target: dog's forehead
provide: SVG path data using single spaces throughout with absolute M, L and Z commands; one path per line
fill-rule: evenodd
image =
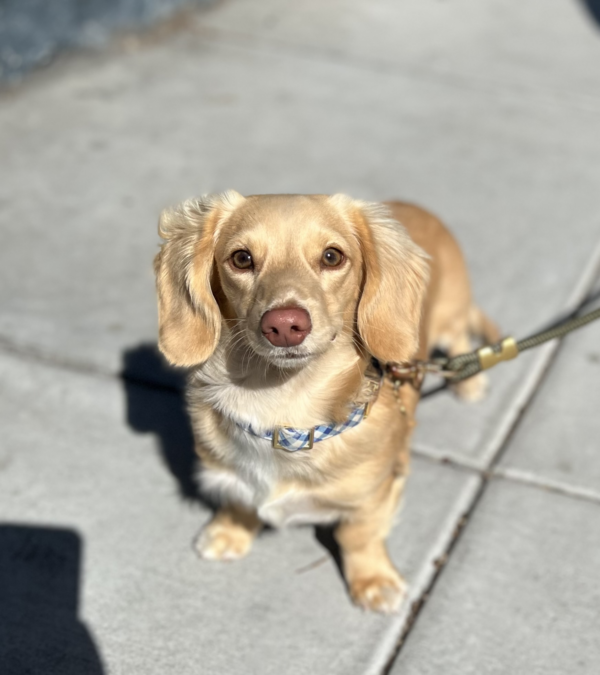
M 348 229 L 344 218 L 330 202 L 326 195 L 254 195 L 247 198 L 236 210 L 229 220 L 230 229 L 237 232 L 244 231 L 249 232 L 256 229 L 265 230 L 271 233 L 282 233 L 286 231 L 298 235 L 317 231 L 325 228 L 339 232 L 343 232 Z

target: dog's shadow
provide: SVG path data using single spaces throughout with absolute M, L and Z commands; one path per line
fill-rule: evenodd
M 160 451 L 165 464 L 176 481 L 180 495 L 183 499 L 202 503 L 214 510 L 214 505 L 202 496 L 198 489 L 195 478 L 199 461 L 194 449 L 194 439 L 184 400 L 185 372 L 175 370 L 167 365 L 155 345 L 143 344 L 124 351 L 121 375 L 126 395 L 126 420 L 130 427 L 138 433 L 153 433 L 157 438 Z

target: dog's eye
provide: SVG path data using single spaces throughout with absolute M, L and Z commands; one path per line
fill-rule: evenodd
M 337 267 L 341 265 L 344 260 L 344 256 L 342 252 L 335 248 L 327 248 L 323 253 L 321 261 L 323 266 L 330 267 Z
M 253 267 L 253 262 L 252 257 L 249 251 L 243 250 L 238 250 L 233 253 L 231 257 L 231 261 L 234 267 L 238 269 L 249 269 Z

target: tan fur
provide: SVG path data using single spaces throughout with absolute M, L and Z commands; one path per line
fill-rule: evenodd
M 345 419 L 352 405 L 365 401 L 364 374 L 371 354 L 383 361 L 422 358 L 439 342 L 452 354 L 469 349 L 469 331 L 475 329 L 493 335 L 494 327 L 472 303 L 466 269 L 458 245 L 437 218 L 418 207 L 394 202 L 385 206 L 360 202 L 341 195 L 274 195 L 245 197 L 232 192 L 185 203 L 161 216 L 161 235 L 166 239 L 155 261 L 159 302 L 160 348 L 173 364 L 191 367 L 188 390 L 189 407 L 202 465 L 202 487 L 219 498 L 224 506 L 196 541 L 198 551 L 204 558 L 228 560 L 245 555 L 262 521 L 277 525 L 298 522 L 337 522 L 336 535 L 351 596 L 359 606 L 380 611 L 395 611 L 404 595 L 404 583 L 387 556 L 385 542 L 408 469 L 409 446 L 418 394 L 407 386 L 400 393 L 406 413 L 402 414 L 389 384 L 385 382 L 367 419 L 355 428 L 315 445 L 311 451 L 285 452 L 239 428 L 238 421 L 266 431 L 280 425 L 307 427 Z M 261 336 L 260 319 L 267 310 L 296 304 L 308 310 L 313 328 L 302 344 L 291 349 L 297 358 L 291 359 Z M 327 269 L 320 266 L 322 251 L 333 245 L 347 256 L 340 268 Z M 251 251 L 255 270 L 240 271 L 231 264 L 231 254 L 241 248 Z M 464 383 L 458 393 L 472 399 L 482 386 Z

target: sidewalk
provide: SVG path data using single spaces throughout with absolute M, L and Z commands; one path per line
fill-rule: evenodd
M 484 402 L 467 406 L 442 393 L 421 402 L 412 471 L 401 517 L 390 539 L 391 556 L 410 583 L 410 597 L 398 617 L 369 616 L 351 606 L 324 533 L 307 527 L 263 534 L 247 560 L 222 566 L 197 560 L 190 540 L 210 515 L 192 483 L 193 453 L 176 374 L 167 373 L 155 356 L 156 316 L 152 259 L 157 247 L 156 223 L 159 210 L 186 197 L 233 187 L 240 192 L 346 192 L 364 199 L 404 198 L 428 206 L 450 225 L 466 252 L 477 300 L 507 333 L 522 337 L 573 305 L 600 283 L 600 28 L 582 4 L 549 0 L 362 1 L 229 0 L 193 15 L 188 28 L 158 39 L 151 35 L 98 56 L 71 57 L 0 95 L 0 228 L 0 571 L 14 580 L 0 614 L 41 664 L 60 664 L 60 674 L 378 674 L 597 673 L 599 660 L 600 478 L 600 325 L 593 324 L 556 345 L 539 348 L 491 372 L 491 393 Z M 15 559 L 31 564 L 38 587 L 32 591 L 18 574 Z

